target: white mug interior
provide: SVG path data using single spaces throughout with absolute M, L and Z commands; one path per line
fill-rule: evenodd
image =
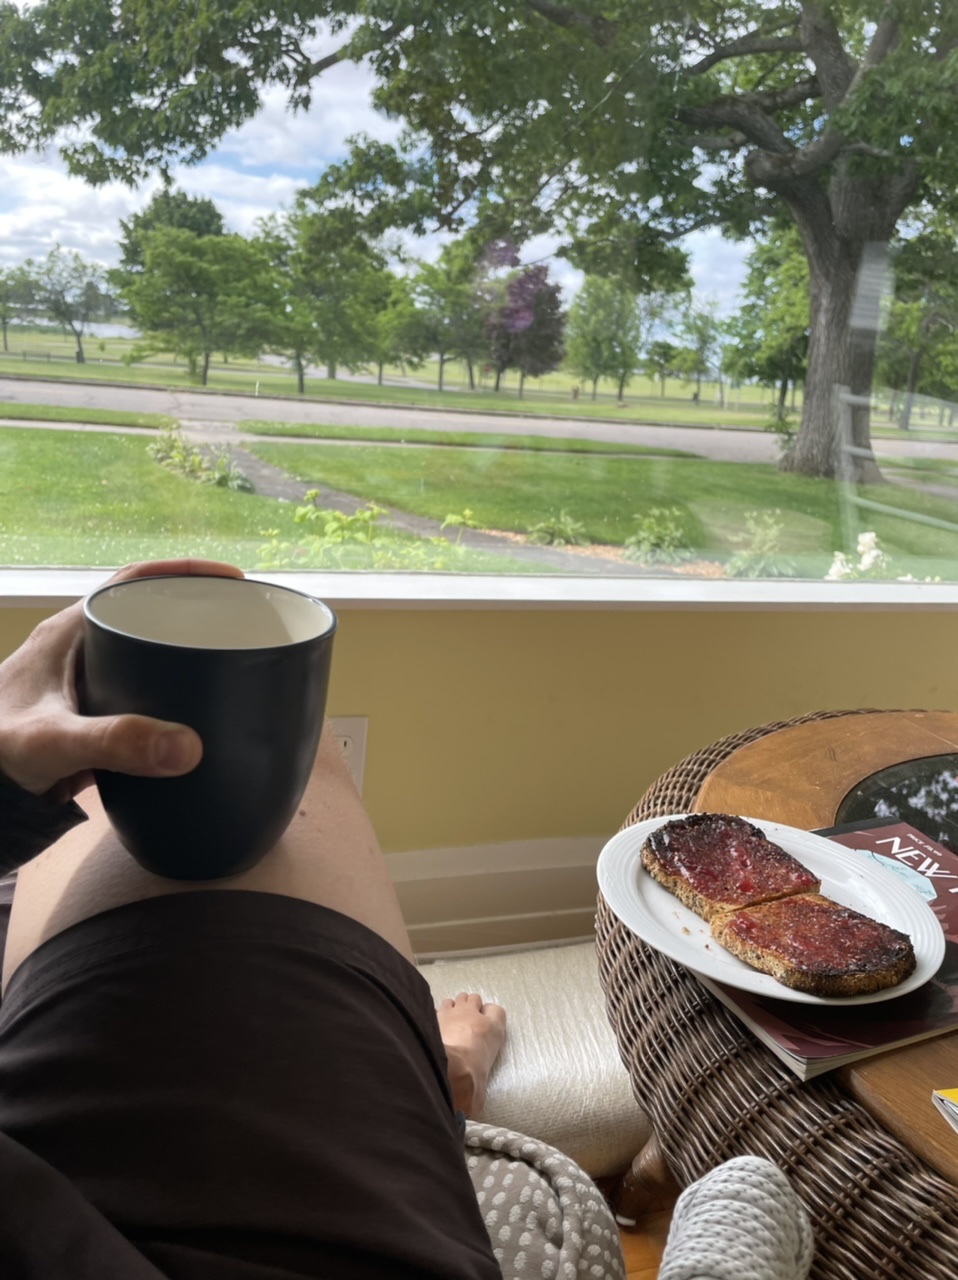
M 160 644 L 196 648 L 226 650 L 261 649 L 301 643 L 322 636 L 334 627 L 334 614 L 324 603 L 296 591 L 255 580 L 218 577 L 178 576 L 127 580 L 97 591 L 85 601 L 84 611 L 93 622 L 120 634 Z

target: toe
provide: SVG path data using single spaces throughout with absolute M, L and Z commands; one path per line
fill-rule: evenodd
M 482 1005 L 482 1012 L 493 1021 L 501 1025 L 505 1025 L 506 1019 L 506 1010 L 500 1005 L 493 1003 L 486 1003 Z
M 453 1008 L 456 1002 L 451 998 L 444 998 L 438 1006 L 439 1010 L 445 1011 Z

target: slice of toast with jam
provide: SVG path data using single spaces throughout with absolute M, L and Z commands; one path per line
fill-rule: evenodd
M 917 962 L 910 938 L 905 934 L 818 894 L 810 893 L 797 895 L 719 915 L 712 920 L 711 935 L 735 956 L 793 989 L 824 997 L 845 997 L 873 992 L 897 985 L 913 972 Z
M 741 818 L 723 814 L 696 813 L 664 824 L 651 833 L 641 849 L 641 863 L 655 880 L 711 924 L 712 937 L 738 958 L 789 987 L 821 997 L 844 997 L 874 992 L 898 984 L 914 971 L 916 960 L 911 940 L 904 934 L 821 895 L 818 878 L 759 829 Z
M 821 882 L 789 853 L 769 840 L 759 828 L 738 817 L 721 814 L 698 813 L 667 823 L 652 832 L 641 849 L 641 861 L 652 877 L 704 919 L 711 921 L 717 914 L 803 892 L 818 892 Z

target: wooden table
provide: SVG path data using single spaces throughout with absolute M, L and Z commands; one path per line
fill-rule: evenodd
M 694 807 L 697 811 L 730 812 L 778 821 L 807 830 L 834 825 L 838 805 L 856 784 L 881 769 L 913 759 L 958 752 L 958 712 L 877 712 L 817 721 L 782 729 L 738 749 L 713 769 L 700 788 Z M 837 1074 L 851 1094 L 907 1146 L 952 1183 L 958 1185 L 958 1138 L 930 1103 L 932 1089 L 958 1086 L 958 1031 L 884 1053 L 840 1068 Z

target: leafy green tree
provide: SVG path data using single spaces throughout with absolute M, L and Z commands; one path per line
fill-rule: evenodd
M 954 385 L 949 376 L 954 370 L 958 353 L 958 246 L 953 228 L 939 219 L 931 226 L 901 242 L 895 255 L 895 296 L 889 310 L 888 323 L 880 347 L 883 371 L 891 375 L 889 381 L 904 392 L 898 425 L 904 430 L 909 429 L 915 399 L 919 391 L 944 382 L 949 398 L 954 397 Z
M 667 379 L 675 372 L 676 361 L 678 354 L 678 348 L 668 340 L 658 339 L 649 344 L 645 362 L 645 368 L 647 375 L 659 381 L 660 387 L 660 396 L 664 398 Z
M 655 325 L 665 316 L 669 303 L 668 295 L 660 291 L 638 294 L 619 278 L 587 277 L 570 308 L 567 330 L 567 366 L 579 376 L 592 382 L 592 399 L 596 399 L 597 381 L 602 376 L 616 381 L 620 400 L 629 381 L 640 365 L 643 350 Z
M 182 228 L 160 227 L 142 237 L 143 272 L 129 275 L 122 292 L 135 322 L 147 336 L 146 349 L 169 350 L 188 359 L 192 375 L 206 385 L 213 352 L 255 356 L 269 339 L 277 307 L 275 280 L 263 247 L 234 234 L 200 236 Z
M 743 306 L 727 325 L 728 344 L 723 355 L 724 370 L 734 379 L 757 379 L 764 386 L 777 387 L 776 417 L 780 422 L 785 418 L 788 387 L 804 380 L 807 366 L 809 309 L 809 284 L 807 264 L 795 226 L 787 225 L 782 229 L 775 229 L 755 245 L 747 260 L 748 269 L 743 289 Z
M 305 394 L 306 371 L 319 346 L 315 315 L 312 307 L 309 281 L 304 278 L 302 255 L 295 232 L 285 216 L 273 215 L 260 223 L 256 240 L 268 261 L 271 274 L 271 289 L 268 295 L 272 304 L 265 349 L 288 360 L 297 375 L 297 389 L 300 395 Z
M 713 300 L 706 303 L 690 303 L 682 317 L 681 334 L 686 344 L 681 348 L 675 364 L 675 369 L 688 377 L 694 377 L 696 382 L 695 401 L 701 403 L 701 387 L 703 378 L 717 376 L 720 403 L 725 404 L 721 374 L 722 347 L 724 335 L 722 322 L 718 318 L 716 305 Z
M 306 301 L 315 331 L 313 353 L 327 368 L 327 377 L 334 379 L 340 367 L 356 370 L 374 358 L 375 333 L 374 314 L 381 291 L 380 279 L 386 267 L 385 257 L 375 237 L 350 209 L 323 201 L 311 190 L 299 195 L 287 219 L 287 233 L 296 250 L 291 258 L 294 292 Z
M 579 379 L 592 383 L 592 400 L 596 399 L 598 382 L 601 378 L 611 376 L 609 368 L 609 353 L 610 337 L 617 329 L 614 319 L 618 311 L 616 304 L 621 294 L 614 281 L 595 276 L 586 278 L 570 306 L 567 330 L 567 368 Z
M 371 353 L 377 368 L 377 384 L 382 385 L 385 364 L 410 365 L 415 368 L 420 366 L 428 351 L 426 329 L 423 318 L 416 306 L 409 279 L 384 269 L 378 276 L 372 298 Z
M 8 330 L 10 323 L 25 319 L 37 308 L 37 283 L 34 273 L 25 265 L 7 268 L 0 268 L 0 329 L 4 353 L 9 351 Z
M 161 227 L 170 227 L 189 231 L 198 236 L 221 235 L 225 233 L 223 217 L 213 201 L 204 197 L 194 197 L 165 184 L 152 198 L 143 210 L 120 222 L 121 233 L 119 242 L 122 270 L 142 270 L 144 263 L 143 236 Z
M 408 135 L 395 147 L 360 147 L 346 169 L 359 198 L 382 207 L 395 196 L 392 214 L 421 225 L 431 213 L 450 229 L 476 215 L 518 239 L 548 229 L 558 231 L 567 247 L 620 270 L 667 258 L 676 241 L 695 228 L 715 224 L 734 236 L 755 232 L 772 211 L 787 210 L 797 226 L 809 265 L 811 306 L 808 375 L 801 430 L 784 466 L 811 475 L 834 475 L 840 456 L 832 416 L 835 385 L 863 396 L 852 413 L 859 471 L 866 471 L 870 446 L 867 400 L 874 364 L 874 340 L 851 340 L 855 282 L 869 243 L 889 241 L 905 211 L 927 198 L 954 205 L 958 171 L 958 7 L 948 0 L 744 0 L 734 5 L 695 0 L 676 5 L 529 0 L 523 5 L 443 5 L 408 13 L 372 0 L 289 9 L 253 2 L 241 9 L 212 0 L 190 17 L 170 0 L 145 0 L 134 8 L 107 0 L 43 0 L 22 10 L 7 1 L 0 12 L 2 144 L 25 147 L 70 127 L 60 147 L 71 169 L 94 181 L 141 175 L 180 159 L 199 160 L 226 130 L 255 114 L 266 85 L 282 85 L 294 107 L 307 105 L 316 76 L 341 60 L 366 61 L 377 77 L 376 104 L 408 123 Z M 314 36 L 321 21 L 342 38 L 337 48 L 317 53 Z
M 89 263 L 77 252 L 65 252 L 58 244 L 42 262 L 35 264 L 29 259 L 26 264 L 27 270 L 35 277 L 37 302 L 40 310 L 72 334 L 75 342 L 77 363 L 85 363 L 83 340 L 88 324 L 98 316 L 112 313 L 112 298 L 106 284 L 105 271 L 99 264 Z
M 427 349 L 438 356 L 438 386 L 442 391 L 445 365 L 451 360 L 462 359 L 466 365 L 470 391 L 475 387 L 475 365 L 486 358 L 489 346 L 485 326 L 492 295 L 479 242 L 465 238 L 445 244 L 436 262 L 421 262 L 412 281 L 412 295 L 421 315 L 422 331 Z

